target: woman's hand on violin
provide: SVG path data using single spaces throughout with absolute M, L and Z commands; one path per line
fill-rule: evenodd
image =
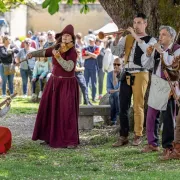
M 57 50 L 53 49 L 52 52 L 53 55 L 56 55 L 57 54 Z
M 54 49 L 52 52 L 52 54 L 53 54 L 55 58 L 60 58 L 61 56 L 59 52 L 59 51 Z

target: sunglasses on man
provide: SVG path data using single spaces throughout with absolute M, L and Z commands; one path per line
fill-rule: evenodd
M 117 63 L 113 63 L 114 66 L 121 66 L 121 64 Z

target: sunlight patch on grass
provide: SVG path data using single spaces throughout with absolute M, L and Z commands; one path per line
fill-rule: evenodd
M 0 171 L 0 177 L 4 177 L 7 178 L 9 174 L 8 171 Z
M 15 115 L 22 114 L 36 114 L 38 110 L 39 104 L 40 103 L 35 103 L 31 102 L 30 98 L 24 98 L 24 99 L 21 97 L 16 97 L 18 98 L 14 98 L 11 103 L 11 107 L 10 114 L 17 114 Z M 1 101 L 1 102 L 5 99 L 0 99 Z

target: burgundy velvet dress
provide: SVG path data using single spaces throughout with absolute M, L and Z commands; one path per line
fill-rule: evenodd
M 33 134 L 32 140 L 42 140 L 48 143 L 50 147 L 57 148 L 64 148 L 68 146 L 75 146 L 79 144 L 78 122 L 79 106 L 79 88 L 78 83 L 75 77 L 75 70 L 77 55 L 74 47 L 69 50 L 61 55 L 64 60 L 72 60 L 74 63 L 74 67 L 72 71 L 68 72 L 64 70 L 54 57 L 53 58 L 53 69 L 52 74 L 46 85 L 45 89 L 44 89 L 37 116 Z M 52 51 L 52 49 L 48 49 L 50 50 L 46 50 L 46 57 L 53 56 Z

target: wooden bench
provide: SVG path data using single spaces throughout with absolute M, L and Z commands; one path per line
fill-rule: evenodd
M 95 105 L 93 106 L 80 106 L 79 111 L 79 122 L 78 120 L 79 125 L 79 129 L 85 130 L 89 130 L 93 128 L 94 126 L 93 117 L 96 116 L 102 116 L 102 117 L 104 120 L 104 122 L 107 122 L 109 118 L 110 114 L 110 105 Z

